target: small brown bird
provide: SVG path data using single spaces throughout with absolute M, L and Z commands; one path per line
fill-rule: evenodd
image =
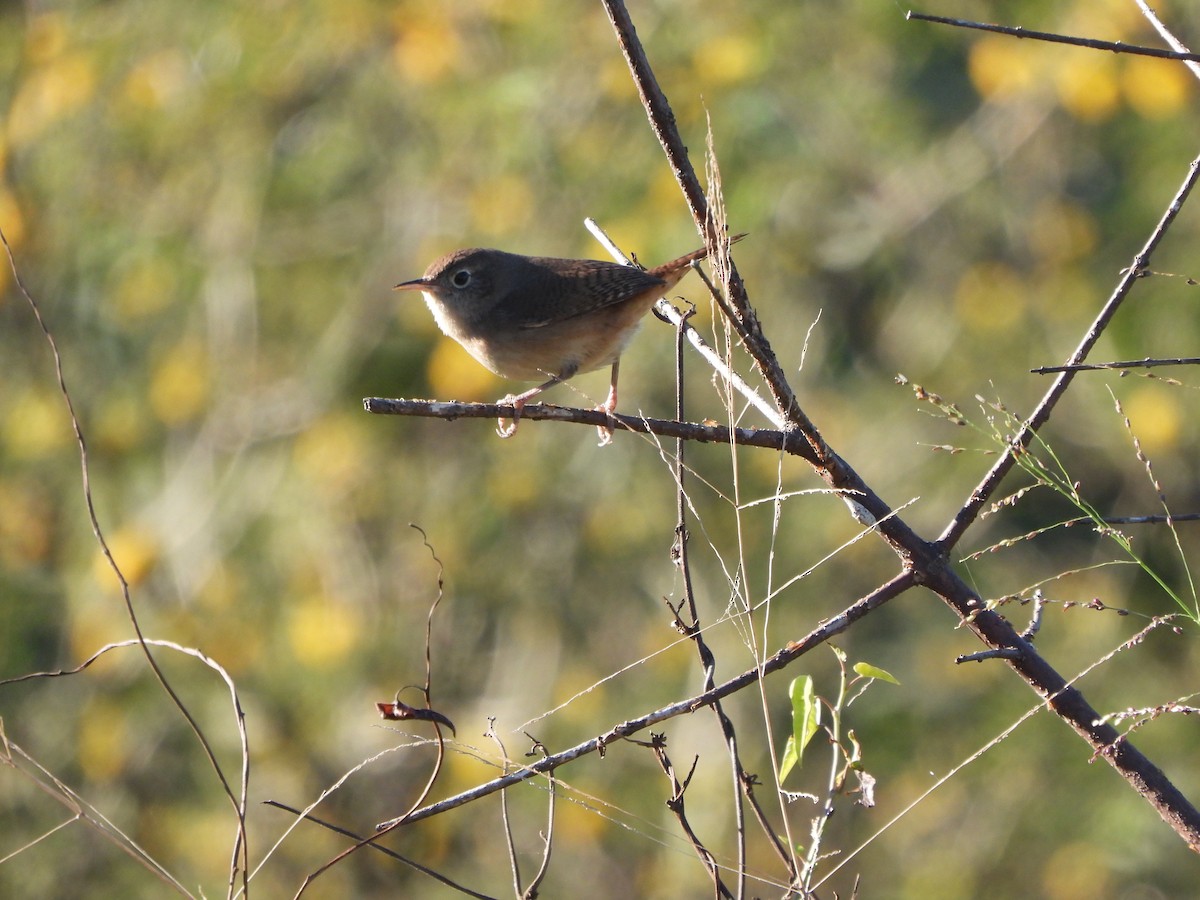
M 514 422 L 508 427 L 502 419 L 497 431 L 503 438 L 514 434 L 523 404 L 539 393 L 580 373 L 612 365 L 611 384 L 607 400 L 599 408 L 611 415 L 616 408 L 619 358 L 651 306 L 679 282 L 692 262 L 707 257 L 708 249 L 701 249 L 649 270 L 603 261 L 522 256 L 492 249 L 462 249 L 446 255 L 432 263 L 421 278 L 395 285 L 395 290 L 421 290 L 439 327 L 493 373 L 512 380 L 548 379 L 536 387 L 497 402 L 514 406 Z

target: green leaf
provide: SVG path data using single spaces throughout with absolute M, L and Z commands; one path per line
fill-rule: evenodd
M 898 686 L 901 682 L 885 670 L 864 662 L 860 662 L 853 665 L 853 671 L 857 674 L 864 677 L 885 681 Z
M 789 734 L 781 760 L 779 777 L 780 783 L 786 780 L 787 776 L 800 760 L 796 750 L 795 736 Z
M 793 680 L 788 687 L 793 709 L 792 722 L 793 731 L 786 744 L 780 766 L 780 779 L 783 780 L 791 769 L 801 765 L 804 749 L 820 727 L 821 711 L 820 699 L 814 694 L 812 677 L 808 676 L 800 676 Z
M 811 676 L 803 676 L 793 680 L 789 690 L 793 705 L 793 732 L 798 744 L 798 749 L 801 754 L 820 726 L 821 714 L 821 702 L 814 692 L 814 684 Z

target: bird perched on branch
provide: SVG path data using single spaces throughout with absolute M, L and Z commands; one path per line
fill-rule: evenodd
M 616 410 L 619 358 L 651 306 L 678 283 L 692 263 L 710 255 L 705 247 L 648 270 L 606 261 L 522 256 L 493 249 L 455 250 L 432 263 L 421 278 L 397 284 L 394 290 L 421 291 L 441 331 L 461 345 L 491 372 L 511 380 L 544 380 L 538 386 L 497 401 L 514 409 L 512 425 L 501 419 L 497 432 L 504 438 L 514 434 L 523 407 L 531 398 L 575 375 L 611 365 L 610 392 L 599 409 L 610 415 Z M 603 444 L 611 435 L 611 430 L 601 429 Z M 745 236 L 735 235 L 731 243 Z

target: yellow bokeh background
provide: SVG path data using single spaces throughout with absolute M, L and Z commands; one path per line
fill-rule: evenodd
M 6 265 L 0 273 L 0 680 L 73 669 L 107 644 L 147 636 L 156 665 L 209 743 L 204 747 L 135 644 L 76 674 L 0 683 L 3 734 L 126 834 L 191 893 L 227 892 L 236 816 L 208 753 L 240 797 L 242 722 L 249 738 L 248 843 L 256 893 L 286 897 L 351 840 L 264 802 L 274 799 L 362 836 L 418 799 L 439 756 L 428 722 L 382 722 L 374 705 L 396 694 L 417 706 L 428 678 L 431 705 L 457 725 L 428 802 L 495 778 L 504 766 L 488 725 L 506 744 L 509 769 L 575 745 L 701 691 L 706 671 L 672 617 L 691 585 L 719 681 L 753 669 L 897 575 L 897 557 L 802 460 L 765 449 L 690 442 L 684 458 L 690 582 L 679 572 L 674 442 L 620 431 L 601 449 L 594 428 L 530 420 L 502 441 L 493 418 L 444 420 L 366 414 L 364 397 L 489 401 L 532 386 L 494 376 L 438 329 L 418 293 L 389 290 L 456 247 L 489 246 L 526 254 L 604 258 L 582 221 L 589 216 L 648 267 L 699 246 L 698 230 L 601 5 L 495 1 L 106 4 L 0 5 L 0 228 L 60 357 L 77 422 L 72 422 L 42 327 Z M 836 451 L 926 541 L 942 533 L 1057 377 L 1029 371 L 1070 357 L 1161 218 L 1194 158 L 1192 74 L 1183 64 L 906 20 L 888 5 L 677 2 L 629 7 L 703 189 L 710 128 L 737 265 L 762 330 L 801 406 Z M 1195 880 L 1189 851 L 1069 730 L 1042 712 L 926 796 L 931 776 L 953 770 L 1029 709 L 1028 689 L 1001 664 L 956 665 L 979 644 L 947 609 L 911 594 L 878 608 L 837 636 L 848 659 L 893 671 L 901 685 L 874 685 L 842 713 L 878 783 L 874 810 L 838 794 L 824 827 L 817 878 L 861 848 L 818 892 L 848 896 L 1185 896 Z M 1066 498 L 1013 471 L 946 560 L 985 598 L 1051 596 L 1035 646 L 1104 712 L 1188 695 L 1197 677 L 1186 617 L 1109 657 L 1147 623 L 1192 603 L 1193 530 L 1123 525 L 1145 570 L 1098 530 L 1060 524 L 1083 514 Z M 1195 382 L 1190 367 L 1078 372 L 1032 448 L 1105 517 L 1162 514 L 1140 447 L 1174 514 L 1195 511 Z M 650 747 L 619 740 L 556 771 L 556 841 L 543 896 L 702 896 L 714 888 L 665 802 L 674 789 Z M 159 896 L 163 882 L 83 817 L 63 823 L 62 789 L 14 756 L 0 771 L 1 896 Z M 777 798 L 774 771 L 791 725 L 787 681 L 806 674 L 831 703 L 841 687 L 837 657 L 821 648 L 726 701 L 743 759 L 772 830 L 807 853 L 834 747 L 820 738 Z M 1087 358 L 1094 361 L 1196 356 L 1196 218 L 1189 199 Z M 485 895 L 513 890 L 497 795 L 389 833 L 380 843 Z M 704 707 L 654 725 L 687 791 L 688 817 L 722 866 L 736 866 L 738 838 L 724 734 Z M 970 16 L 1041 30 L 1161 46 L 1134 3 L 980 5 Z M 621 412 L 670 419 L 676 403 L 673 329 L 650 316 L 621 360 Z M 318 893 L 366 899 L 436 893 L 429 877 L 374 852 L 353 854 L 317 880 Z M 670 292 L 675 305 L 698 304 L 694 324 L 764 398 L 771 394 L 696 274 Z M 688 349 L 683 373 L 685 419 L 774 428 L 750 406 L 727 407 L 709 366 Z M 521 873 L 537 871 L 549 802 L 545 779 L 507 792 Z M 1189 771 L 1190 725 L 1164 713 L 1133 737 L 1171 775 Z M 789 877 L 763 835 L 748 828 L 748 895 L 779 895 Z M 600 370 L 549 390 L 546 403 L 591 407 L 609 387 Z M 126 582 L 137 627 L 93 530 L 93 517 Z M 916 384 L 962 411 L 963 426 L 913 391 Z M 1183 36 L 1200 26 L 1188 6 L 1169 12 Z M 1020 631 L 1029 606 L 997 606 Z M 1083 608 L 1095 598 L 1127 615 Z

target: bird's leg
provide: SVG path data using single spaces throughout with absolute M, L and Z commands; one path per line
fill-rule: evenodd
M 615 411 L 617 403 L 617 384 L 619 369 L 619 357 L 612 365 L 609 394 L 605 402 L 596 408 L 602 412 L 611 417 Z M 600 438 L 599 446 L 605 446 L 612 442 L 613 428 L 609 425 L 596 426 Z
M 559 383 L 562 379 L 556 377 L 536 387 L 516 395 L 510 394 L 496 402 L 501 405 L 512 405 L 514 412 L 513 418 L 510 425 L 504 417 L 498 418 L 497 433 L 501 438 L 508 438 L 514 435 L 517 429 L 522 409 L 526 402 L 543 391 Z
M 577 370 L 577 366 L 571 366 L 564 369 L 562 373 L 554 376 L 542 384 L 517 395 L 509 394 L 496 402 L 501 405 L 511 405 L 514 410 L 513 422 L 509 425 L 504 417 L 498 418 L 497 433 L 501 438 L 508 438 L 514 435 L 517 429 L 521 412 L 526 402 L 546 390 L 570 378 Z

